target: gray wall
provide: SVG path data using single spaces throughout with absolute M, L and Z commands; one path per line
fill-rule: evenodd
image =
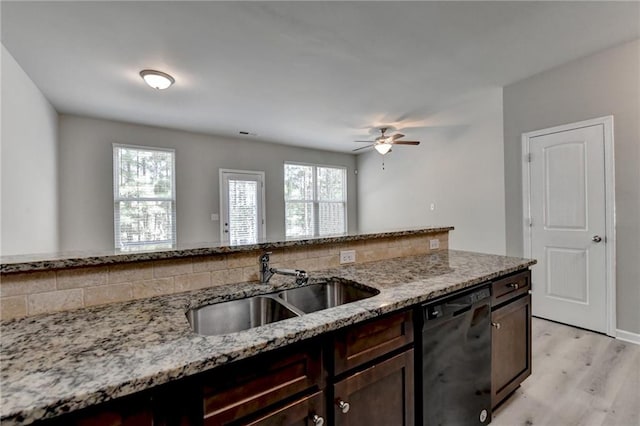
M 617 328 L 640 334 L 640 81 L 640 41 L 636 40 L 569 63 L 508 86 L 504 90 L 504 109 L 506 216 L 507 253 L 513 255 L 523 255 L 522 225 L 521 150 L 521 133 L 608 115 L 614 115 L 616 200 L 617 262 Z
M 1 241 L 0 254 L 5 255 L 54 252 L 58 250 L 57 133 L 58 116 L 56 112 L 29 77 L 6 49 L 2 45 L 1 52 L 1 85 L 2 89 L 1 104 L 1 193 L 2 197 L 1 210 Z
M 452 225 L 456 228 L 450 235 L 450 248 L 499 254 L 505 254 L 504 182 L 502 108 L 502 88 L 493 88 L 466 97 L 447 109 L 432 115 L 427 119 L 433 126 L 420 133 L 421 145 L 416 147 L 398 147 L 384 157 L 386 170 L 382 170 L 382 157 L 375 151 L 358 156 L 358 192 L 359 224 L 361 231 L 374 231 L 430 225 Z M 435 210 L 430 210 L 431 203 L 435 203 Z
M 219 168 L 265 171 L 266 231 L 269 239 L 282 238 L 284 234 L 284 212 L 283 163 L 289 161 L 334 165 L 347 167 L 348 185 L 348 219 L 350 232 L 357 231 L 355 156 L 275 144 L 260 143 L 239 138 L 227 138 L 69 115 L 61 115 L 59 127 L 60 159 L 60 228 L 61 250 L 94 249 L 110 249 L 114 246 L 112 143 L 117 143 L 172 148 L 176 149 L 177 244 L 219 241 L 219 222 L 211 221 L 210 214 L 219 212 Z

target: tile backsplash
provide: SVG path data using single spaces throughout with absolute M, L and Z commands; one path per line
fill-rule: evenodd
M 241 253 L 223 254 L 166 260 L 159 260 L 94 267 L 84 267 L 51 271 L 4 274 L 0 275 L 0 318 L 8 319 L 144 298 L 205 288 L 219 285 L 258 280 L 259 276 L 259 257 L 263 252 L 257 250 Z M 271 267 L 292 268 L 315 271 L 339 266 L 339 251 L 344 250 L 356 250 L 356 263 L 361 263 L 422 254 L 448 249 L 448 231 L 432 234 L 414 235 L 330 244 L 311 245 L 272 250 Z M 438 238 L 439 249 L 429 250 L 429 240 Z

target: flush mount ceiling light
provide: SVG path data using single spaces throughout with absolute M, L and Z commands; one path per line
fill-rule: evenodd
M 388 143 L 386 142 L 382 142 L 384 143 L 378 143 L 374 145 L 374 147 L 379 154 L 384 155 L 389 152 L 392 146 Z
M 160 71 L 152 70 L 147 69 L 140 72 L 140 75 L 149 86 L 155 89 L 162 90 L 169 88 L 176 80 L 170 75 Z

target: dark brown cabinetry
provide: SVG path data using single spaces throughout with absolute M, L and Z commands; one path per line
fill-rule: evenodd
M 493 296 L 494 303 L 491 316 L 492 324 L 492 406 L 494 407 L 501 402 L 521 384 L 523 380 L 531 374 L 531 298 L 529 294 L 530 284 L 530 272 L 527 271 L 493 282 Z
M 412 425 L 414 409 L 413 337 L 412 316 L 410 310 L 386 316 L 340 330 L 321 341 L 308 342 L 270 354 L 266 354 L 211 373 L 210 380 L 203 387 L 203 413 L 204 425 L 307 425 L 311 426 L 328 425 Z M 321 353 L 326 354 L 324 362 Z
M 412 344 L 414 339 L 412 311 L 404 311 L 348 328 L 335 334 L 333 340 L 332 402 L 333 406 L 333 413 L 328 413 L 336 426 L 357 425 L 414 425 L 414 362 Z
M 300 399 L 260 416 L 256 419 L 240 423 L 249 426 L 270 426 L 274 425 L 291 426 L 326 426 L 326 421 L 324 417 L 325 407 L 325 393 L 320 391 Z
M 379 362 L 366 369 L 357 372 L 334 384 L 334 417 L 336 426 L 377 425 L 383 426 L 392 425 L 414 425 L 414 369 L 413 350 L 408 350 L 388 359 Z
M 148 394 L 143 395 L 136 395 L 82 410 L 75 413 L 38 423 L 39 425 L 54 426 L 156 426 L 164 423 L 155 421 L 154 416 L 154 411 L 152 405 L 152 397 Z
M 294 350 L 277 351 L 218 370 L 202 378 L 202 401 L 204 426 L 234 424 L 235 420 L 249 417 L 268 407 L 276 405 L 310 389 L 320 389 L 324 387 L 324 380 L 322 362 L 322 347 L 319 341 L 313 341 Z
M 337 333 L 334 338 L 334 369 L 333 374 L 337 375 L 396 350 L 413 342 L 414 338 L 412 314 L 410 310 L 405 312 L 397 313 L 359 325 L 350 327 Z
M 411 311 L 403 311 L 345 328 L 328 335 L 282 348 L 161 387 L 147 395 L 147 400 L 124 398 L 82 414 L 75 423 L 64 415 L 62 424 L 84 424 L 111 426 L 123 426 L 254 425 L 307 426 L 348 425 L 410 425 L 414 424 L 413 320 Z
M 41 423 L 47 425 L 143 426 L 266 425 L 296 426 L 413 425 L 415 421 L 415 367 L 413 309 L 393 313 L 224 366 L 127 397 Z M 492 335 L 491 354 L 492 375 L 491 394 L 494 407 L 508 396 L 531 372 L 531 332 L 530 271 L 525 271 L 496 280 L 492 285 Z
M 108 411 L 93 415 L 84 416 L 72 424 L 79 426 L 153 426 L 153 416 L 150 411 L 142 411 L 130 413 L 115 410 L 113 411 Z

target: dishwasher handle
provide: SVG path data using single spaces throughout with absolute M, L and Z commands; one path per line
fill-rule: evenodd
M 424 309 L 424 321 L 444 320 L 444 319 L 456 317 L 465 313 L 471 310 L 474 304 L 468 304 L 464 305 L 460 304 L 451 304 L 444 303 L 444 304 L 425 306 Z
M 470 304 L 466 306 L 457 310 L 458 311 L 453 312 L 452 316 L 455 317 L 464 313 L 470 310 L 472 310 L 471 309 L 473 305 L 471 304 Z
M 473 292 L 460 296 L 454 296 L 444 301 L 427 304 L 422 306 L 425 328 L 430 328 L 434 325 L 432 323 L 461 315 L 471 310 L 474 306 L 478 306 L 490 303 L 490 291 L 488 286 Z

